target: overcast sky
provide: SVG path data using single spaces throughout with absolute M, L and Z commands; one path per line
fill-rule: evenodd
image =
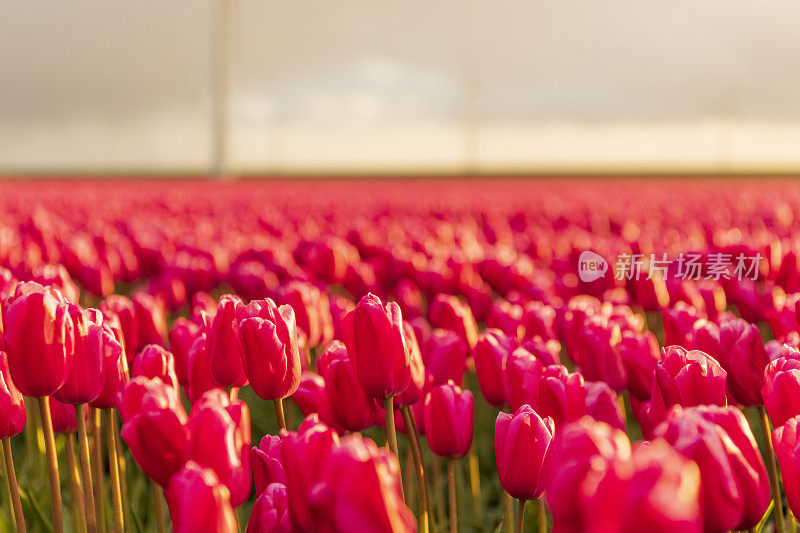
M 341 167 L 455 167 L 470 158 L 485 166 L 556 167 L 574 162 L 580 165 L 649 164 L 716 166 L 765 163 L 799 164 L 800 116 L 800 3 L 795 0 L 629 0 L 571 1 L 563 0 L 293 1 L 234 0 L 231 140 L 234 165 L 252 170 Z M 211 0 L 111 2 L 104 0 L 75 0 L 68 2 L 0 0 L 0 168 L 201 168 L 208 161 Z

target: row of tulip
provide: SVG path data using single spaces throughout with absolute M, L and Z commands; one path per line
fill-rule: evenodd
M 14 472 L 11 437 L 41 428 L 49 477 L 52 530 L 63 531 L 61 476 L 69 477 L 71 513 L 80 530 L 106 531 L 103 484 L 111 482 L 113 530 L 132 529 L 125 459 L 129 455 L 152 482 L 154 528 L 167 527 L 160 513 L 163 488 L 174 531 L 236 531 L 251 506 L 247 531 L 431 531 L 448 518 L 450 530 L 497 527 L 493 517 L 459 522 L 458 470 L 467 468 L 474 517 L 491 503 L 504 507 L 502 522 L 523 531 L 527 500 L 536 500 L 538 530 L 570 531 L 725 531 L 761 527 L 770 516 L 777 532 L 796 525 L 783 506 L 800 513 L 798 421 L 800 382 L 800 283 L 792 238 L 800 195 L 768 188 L 720 192 L 722 208 L 707 208 L 703 196 L 678 184 L 685 202 L 675 208 L 654 185 L 611 194 L 601 183 L 569 187 L 502 182 L 494 186 L 391 183 L 341 195 L 341 184 L 179 186 L 161 183 L 144 192 L 134 183 L 54 185 L 46 192 L 31 184 L 5 183 L 0 226 L 0 431 L 17 530 L 26 530 L 26 514 Z M 589 248 L 610 259 L 622 252 L 698 250 L 700 255 L 747 253 L 764 257 L 752 280 L 732 277 L 733 264 L 720 279 L 692 280 L 669 271 L 661 276 L 580 280 L 577 255 Z M 274 403 L 276 430 L 253 445 L 250 394 Z M 449 511 L 438 508 L 439 461 L 446 462 Z M 523 204 L 538 194 L 550 205 L 531 215 Z M 491 474 L 479 445 L 494 438 Z M 289 397 L 305 416 L 299 426 L 292 425 Z M 496 417 L 494 428 L 474 424 L 481 411 Z M 101 451 L 101 412 L 105 412 L 107 455 Z M 620 214 L 619 208 L 633 198 L 642 204 Z M 27 421 L 34 399 L 41 421 Z M 314 190 L 307 203 L 299 202 L 297 194 Z M 58 451 L 57 434 L 62 432 L 66 450 Z M 755 435 L 764 435 L 763 459 Z M 75 464 L 59 469 L 59 457 Z

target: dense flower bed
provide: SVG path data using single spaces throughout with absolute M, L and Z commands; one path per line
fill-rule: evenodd
M 796 527 L 792 513 L 800 512 L 800 349 L 799 184 L 778 180 L 440 180 L 160 181 L 0 181 L 0 425 L 10 497 L 2 502 L 7 527 L 62 530 L 64 518 L 77 531 L 163 530 L 170 523 L 176 532 L 336 532 L 550 530 L 562 532 L 720 531 Z

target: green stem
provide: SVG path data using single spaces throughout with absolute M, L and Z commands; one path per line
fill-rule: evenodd
M 67 469 L 69 484 L 70 501 L 71 501 L 73 524 L 76 531 L 83 532 L 87 532 L 86 515 L 86 510 L 83 504 L 82 492 L 75 451 L 75 446 L 74 439 L 72 434 L 65 434 L 65 453 L 67 461 Z
M 430 498 L 421 451 L 421 445 L 419 435 L 413 415 L 410 407 L 406 406 L 400 408 L 405 423 L 411 451 L 414 462 L 419 504 L 420 525 L 419 529 L 421 533 L 427 533 L 429 530 L 429 518 Z
M 2 444 L 4 456 L 5 466 L 14 513 L 15 521 L 18 533 L 26 533 L 26 526 L 22 508 L 13 460 L 10 439 L 4 437 Z
M 520 499 L 518 501 L 518 508 L 516 520 L 516 533 L 522 533 L 524 526 L 524 520 L 525 508 L 526 500 Z
M 102 447 L 102 428 L 101 411 L 93 406 L 90 410 L 90 417 L 89 419 L 92 436 L 92 457 L 94 464 L 92 471 L 94 490 L 96 521 L 98 533 L 105 533 L 106 529 L 105 518 L 105 480 Z
M 387 442 L 388 442 L 390 451 L 398 458 L 398 464 L 399 462 L 399 457 L 398 448 L 394 418 L 394 414 L 393 397 L 388 397 L 384 399 L 384 404 L 386 420 L 386 424 Z M 403 500 L 405 503 L 405 498 L 402 487 L 402 482 L 400 485 L 401 495 L 403 496 Z
M 766 454 L 766 460 L 769 477 L 774 505 L 776 528 L 776 533 L 785 533 L 783 507 L 779 476 L 771 436 L 770 424 L 766 410 L 763 405 L 759 405 L 758 409 L 760 417 L 761 426 L 764 437 Z
M 63 533 L 63 521 L 61 497 L 60 482 L 58 467 L 58 461 L 49 402 L 47 397 L 38 398 L 38 402 L 43 431 L 46 457 L 49 475 L 51 507 L 53 531 L 55 533 Z
M 449 515 L 450 533 L 457 533 L 458 529 L 457 524 L 457 513 L 456 490 L 455 467 L 455 460 L 452 458 L 448 458 L 447 463 L 448 490 L 449 496 Z
M 110 470 L 111 474 L 112 496 L 114 512 L 114 520 L 116 531 L 120 532 L 124 531 L 124 517 L 121 490 L 120 473 L 113 419 L 114 414 L 111 409 L 105 410 L 106 421 L 107 443 Z
M 97 520 L 94 499 L 91 466 L 88 443 L 88 438 L 85 418 L 86 406 L 80 403 L 76 408 L 76 412 L 78 431 L 79 458 L 81 469 L 81 476 L 83 484 L 87 532 L 92 533 L 97 533 Z
M 286 424 L 282 398 L 275 400 L 275 404 L 276 416 L 279 427 L 279 429 L 286 429 Z
M 539 533 L 546 533 L 547 529 L 547 520 L 546 509 L 543 495 L 538 500 L 538 517 Z

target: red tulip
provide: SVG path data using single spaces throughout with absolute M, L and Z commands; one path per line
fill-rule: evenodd
M 180 390 L 180 386 L 176 375 L 173 354 L 158 345 L 152 344 L 144 347 L 137 356 L 133 359 L 132 374 L 133 377 L 143 376 L 150 379 L 158 378 L 171 387 L 176 390 Z
M 584 385 L 586 393 L 586 411 L 589 416 L 599 421 L 604 422 L 617 429 L 625 431 L 625 419 L 624 414 L 621 410 L 617 395 L 605 382 L 598 382 L 586 381 Z
M 247 526 L 246 533 L 292 533 L 292 527 L 288 509 L 288 499 L 286 486 L 281 483 L 272 483 L 263 491 L 257 499 L 252 510 Z
M 72 404 L 81 404 L 94 401 L 102 393 L 105 383 L 104 374 L 105 344 L 102 314 L 98 311 L 93 309 L 82 310 L 77 304 L 68 304 L 68 312 L 73 328 L 72 356 L 73 362 L 68 379 L 62 387 L 53 396 L 60 401 Z
M 472 444 L 474 420 L 474 401 L 470 390 L 463 390 L 450 380 L 447 384 L 435 386 L 428 393 L 424 402 L 424 419 L 427 425 L 426 437 L 432 452 L 441 457 L 452 458 L 460 458 L 467 454 Z
M 704 351 L 719 361 L 720 365 L 728 372 L 727 385 L 732 397 L 738 402 L 744 405 L 757 405 L 761 403 L 760 391 L 764 384 L 764 371 L 769 361 L 761 336 L 756 326 L 740 319 L 728 319 L 721 322 L 719 326 L 708 322 L 696 324 L 693 341 L 693 347 Z
M 302 372 L 298 389 L 292 397 L 305 417 L 316 414 L 323 423 L 340 433 L 345 433 L 347 430 L 339 425 L 338 419 L 334 414 L 328 400 L 325 381 L 323 377 L 313 372 Z
M 278 436 L 266 435 L 262 439 L 257 447 L 250 448 L 250 457 L 253 473 L 254 483 L 254 487 L 256 494 L 261 494 L 270 484 L 275 483 L 285 484 L 286 479 L 283 467 L 281 454 L 282 438 Z
M 128 363 L 132 363 L 132 359 L 138 351 L 140 345 L 139 338 L 139 327 L 136 317 L 136 313 L 133 302 L 128 297 L 117 295 L 110 295 L 100 304 L 99 308 L 105 315 L 117 318 L 122 332 L 124 336 L 124 347 L 129 358 Z
M 166 314 L 163 301 L 157 300 L 152 296 L 141 292 L 134 295 L 132 299 L 135 317 L 137 324 L 139 345 L 135 348 L 137 352 L 145 346 L 149 344 L 154 344 L 163 345 L 167 332 Z
M 744 417 L 738 409 L 732 407 L 702 406 L 683 409 L 678 405 L 670 410 L 664 423 L 656 428 L 655 433 L 673 445 L 682 455 L 697 462 L 701 473 L 701 492 L 704 527 L 706 531 L 727 531 L 731 529 L 749 529 L 757 524 L 766 510 L 770 499 L 770 489 L 765 466 L 757 450 L 755 439 Z
M 667 346 L 672 345 L 678 345 L 687 348 L 692 345 L 693 326 L 696 321 L 702 317 L 699 311 L 692 307 L 682 302 L 678 302 L 673 309 L 665 309 L 662 313 L 663 327 L 665 335 L 665 343 Z
M 266 400 L 274 400 L 286 398 L 295 392 L 299 384 L 301 369 L 300 358 L 293 309 L 286 304 L 279 308 L 270 299 L 263 301 L 259 316 L 252 316 L 243 320 L 239 324 L 238 334 L 242 349 L 244 370 L 250 383 L 257 395 Z
M 208 364 L 211 374 L 216 382 L 225 387 L 241 387 L 247 383 L 247 378 L 243 368 L 242 349 L 238 334 L 238 316 L 242 311 L 244 305 L 238 297 L 225 295 L 220 298 L 218 308 L 207 333 Z
M 534 336 L 524 340 L 521 346 L 533 355 L 545 366 L 556 365 L 561 364 L 560 358 L 561 346 L 560 342 L 554 339 L 544 340 L 538 336 Z
M 775 452 L 780 468 L 783 480 L 783 485 L 788 505 L 795 517 L 800 511 L 800 443 L 798 439 L 798 424 L 800 424 L 800 415 L 790 419 L 773 431 L 772 440 Z
M 190 460 L 173 476 L 165 493 L 174 532 L 179 533 L 234 533 L 238 531 L 235 514 L 231 505 L 228 489 L 222 484 L 212 470 L 204 467 Z
M 17 435 L 24 429 L 27 420 L 27 416 L 23 397 L 12 381 L 9 370 L 6 352 L 0 351 L 0 439 L 11 437 Z
M 334 335 L 333 322 L 327 295 L 313 284 L 302 282 L 291 282 L 281 288 L 279 292 L 279 301 L 283 304 L 287 304 L 293 308 L 296 319 L 297 327 L 306 334 L 309 346 L 313 347 L 326 344 L 332 340 Z
M 421 351 L 413 328 L 409 323 L 404 321 L 403 324 L 403 332 L 409 361 L 410 377 L 409 383 L 405 390 L 396 396 L 393 401 L 395 408 L 413 405 L 424 399 L 425 394 L 423 390 L 426 384 L 426 369 L 422 357 Z M 402 424 L 402 416 L 395 422 Z M 380 402 L 377 402 L 381 409 Z
M 468 347 L 458 335 L 451 331 L 436 329 L 424 345 L 423 356 L 428 383 L 432 385 L 438 385 L 446 383 L 451 379 L 460 387 L 466 370 L 466 362 Z
M 594 489 L 600 480 L 609 475 L 614 476 L 617 465 L 629 463 L 632 454 L 630 442 L 624 432 L 589 417 L 584 417 L 566 425 L 557 433 L 550 446 L 544 467 L 544 476 L 546 480 L 547 502 L 552 512 L 554 520 L 554 531 L 592 531 L 593 507 L 602 512 L 602 506 L 593 503 L 592 496 L 597 493 Z
M 538 301 L 533 301 L 525 304 L 522 319 L 522 324 L 524 331 L 524 338 L 530 338 L 536 336 L 548 340 L 557 338 L 555 326 L 556 311 L 551 307 Z
M 128 445 L 134 458 L 146 475 L 162 486 L 167 486 L 172 476 L 182 468 L 186 460 L 186 454 L 189 441 L 188 418 L 180 402 L 176 391 L 159 380 L 149 380 L 143 377 L 139 377 L 130 381 L 120 392 L 118 398 L 118 406 L 123 422 L 121 437 Z
M 287 482 L 291 522 L 299 532 L 313 532 L 318 519 L 311 511 L 308 506 L 312 491 L 316 492 L 320 475 L 328 459 L 339 442 L 337 433 L 321 422 L 318 416 L 312 414 L 302 422 L 296 433 L 290 433 L 284 438 L 281 455 Z M 358 479 L 352 471 L 349 475 L 350 481 Z M 350 483 L 354 487 L 359 487 L 358 483 Z
M 69 404 L 59 401 L 53 397 L 49 397 L 48 400 L 51 413 L 51 417 L 54 434 L 65 434 L 77 432 L 77 420 L 76 409 L 74 405 Z
M 339 425 L 349 431 L 361 431 L 370 427 L 375 424 L 378 414 L 378 406 L 375 399 L 367 395 L 356 376 L 344 344 L 338 341 L 333 341 L 326 349 L 323 354 L 317 362 L 320 374 L 324 379 L 327 402 Z
M 545 488 L 545 480 L 542 475 L 542 468 L 554 434 L 553 420 L 548 417 L 543 419 L 528 405 L 523 405 L 512 415 L 501 412 L 496 419 L 495 428 L 495 455 L 498 474 L 503 489 L 514 498 L 527 500 L 540 498 Z
M 534 408 L 544 416 L 551 417 L 557 426 L 579 418 L 586 414 L 586 402 L 583 376 L 579 373 L 571 373 L 562 365 L 553 365 L 544 368 L 540 379 Z
M 195 402 L 206 392 L 215 389 L 221 389 L 221 385 L 217 383 L 210 370 L 208 358 L 208 345 L 206 333 L 201 333 L 195 341 L 189 352 L 189 358 L 187 364 L 187 375 L 189 383 L 187 388 L 187 392 L 190 402 Z
M 310 498 L 310 506 L 317 517 L 318 527 L 312 531 L 343 533 L 357 531 L 367 533 L 380 533 L 384 532 L 409 533 L 416 531 L 416 522 L 413 515 L 403 502 L 401 494 L 400 468 L 396 458 L 386 450 L 378 448 L 374 442 L 359 435 L 354 434 L 343 439 L 340 445 L 335 447 L 325 462 L 318 483 Z
M 101 348 L 103 355 L 103 388 L 101 394 L 89 405 L 99 409 L 110 409 L 116 406 L 117 394 L 129 379 L 129 372 L 126 355 L 123 347 L 124 339 L 116 318 L 106 318 L 103 321 L 99 334 L 101 341 Z
M 486 327 L 499 329 L 509 336 L 516 339 L 520 336 L 522 324 L 523 309 L 522 306 L 511 303 L 506 300 L 498 299 L 493 302 L 486 320 Z
M 507 360 L 513 349 L 513 340 L 509 338 L 499 330 L 489 329 L 481 333 L 472 352 L 478 381 L 484 397 L 489 404 L 495 406 L 501 406 L 507 400 L 505 382 L 506 366 Z
M 594 315 L 587 320 L 576 341 L 575 351 L 578 352 L 576 359 L 579 363 L 582 373 L 587 379 L 595 381 L 604 381 L 619 393 L 627 387 L 627 377 L 624 365 L 617 347 L 621 340 L 620 328 L 603 317 Z
M 687 407 L 699 405 L 727 405 L 726 386 L 726 373 L 715 359 L 700 350 L 688 350 L 678 346 L 668 346 L 662 350 L 662 360 L 657 364 L 652 386 L 650 409 L 650 418 L 655 421 L 663 420 L 669 407 L 676 405 Z
M 213 470 L 221 481 L 230 491 L 231 504 L 236 508 L 248 499 L 251 489 L 250 448 L 250 419 L 249 410 L 246 403 L 240 400 L 231 402 L 222 390 L 213 390 L 205 393 L 193 406 L 188 421 L 188 428 L 191 436 L 187 450 L 187 458 Z
M 627 386 L 631 395 L 636 397 L 640 400 L 646 400 L 650 398 L 652 382 L 656 366 L 661 356 L 655 336 L 650 332 L 639 334 L 628 331 L 623 331 L 617 349 L 627 374 Z
M 409 354 L 406 346 L 400 309 L 395 302 L 390 302 L 384 307 L 380 299 L 369 293 L 359 303 L 345 318 L 343 324 L 344 341 L 355 372 L 365 391 L 374 398 L 385 398 L 399 394 L 408 387 L 411 376 L 411 368 Z
M 8 299 L 4 308 L 4 338 L 10 371 L 14 382 L 23 395 L 31 397 L 42 397 L 51 395 L 64 385 L 69 376 L 73 360 L 72 353 L 72 326 L 63 297 L 54 289 L 45 288 L 35 283 L 20 283 Z
M 175 368 L 175 372 L 180 384 L 184 387 L 188 387 L 188 365 L 189 351 L 200 332 L 200 326 L 194 322 L 182 317 L 178 317 L 175 321 L 172 328 L 169 333 L 170 349 L 174 356 Z
M 768 364 L 764 372 L 765 383 L 761 391 L 762 398 L 770 419 L 775 427 L 781 426 L 791 419 L 800 414 L 800 353 L 787 353 L 787 357 L 779 357 Z
M 476 321 L 469 306 L 464 303 L 456 297 L 451 295 L 439 294 L 434 298 L 429 311 L 430 322 L 435 328 L 448 329 L 457 333 L 470 348 L 474 347 L 477 341 L 478 333 Z
M 529 352 L 523 348 L 516 348 L 507 359 L 505 365 L 506 398 L 511 409 L 516 410 L 526 404 L 534 404 L 538 401 L 539 385 L 543 369 L 542 364 Z

